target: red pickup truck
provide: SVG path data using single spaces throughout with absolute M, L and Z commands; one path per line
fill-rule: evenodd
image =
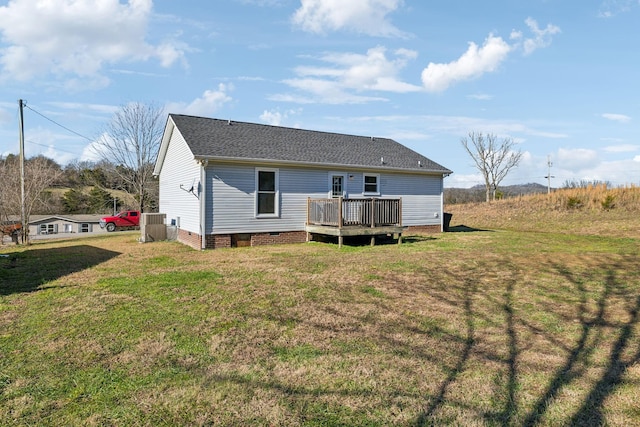
M 99 222 L 101 228 L 106 228 L 107 232 L 112 232 L 118 229 L 129 229 L 139 227 L 140 213 L 139 211 L 124 211 L 114 216 L 109 216 L 101 218 Z

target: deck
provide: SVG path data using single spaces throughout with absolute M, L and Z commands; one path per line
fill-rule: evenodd
M 375 245 L 375 236 L 382 235 L 396 235 L 400 244 L 402 240 L 402 233 L 405 227 L 402 226 L 402 199 L 363 198 L 353 199 L 338 198 L 324 199 L 308 199 L 307 205 L 307 220 L 305 228 L 307 235 L 307 240 L 310 240 L 311 234 L 317 234 L 337 236 L 339 247 L 343 245 L 343 237 L 350 236 L 371 236 L 371 245 Z

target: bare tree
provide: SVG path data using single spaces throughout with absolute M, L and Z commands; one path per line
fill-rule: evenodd
M 154 179 L 152 174 L 159 147 L 164 125 L 162 108 L 154 104 L 131 103 L 124 106 L 115 113 L 102 136 L 98 139 L 95 150 L 101 159 L 115 165 L 113 170 L 124 184 L 121 189 L 133 195 L 138 203 L 139 211 L 144 211 L 152 192 L 149 191 Z
M 28 242 L 28 225 L 32 213 L 46 211 L 50 200 L 50 194 L 48 190 L 52 184 L 59 180 L 63 173 L 61 167 L 54 161 L 43 156 L 37 156 L 25 161 L 25 222 L 22 226 L 23 233 L 22 237 L 23 243 Z M 22 196 L 20 190 L 20 165 L 18 157 L 13 154 L 4 159 L 0 158 L 0 218 L 5 221 L 13 217 L 19 217 L 21 213 Z
M 522 157 L 522 152 L 514 150 L 514 142 L 512 138 L 503 138 L 500 142 L 495 134 L 487 134 L 486 137 L 480 132 L 470 132 L 468 138 L 462 138 L 461 143 L 465 149 L 473 159 L 477 168 L 482 174 L 485 182 L 486 194 L 486 201 L 495 200 L 498 186 L 512 168 L 516 168 Z

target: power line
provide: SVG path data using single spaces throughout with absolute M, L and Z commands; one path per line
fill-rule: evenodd
M 65 126 L 46 116 L 33 108 L 29 106 L 25 103 L 24 106 L 25 107 L 37 114 L 45 119 L 66 130 L 76 135 L 89 141 L 89 142 L 93 142 L 93 140 Z
M 47 148 L 52 148 L 57 151 L 73 154 L 77 154 L 78 153 L 74 151 L 64 150 L 66 149 L 57 148 L 50 144 L 44 144 L 25 139 L 25 142 L 36 145 L 41 146 Z

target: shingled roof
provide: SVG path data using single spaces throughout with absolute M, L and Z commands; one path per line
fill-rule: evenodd
M 391 139 L 340 134 L 226 120 L 171 114 L 168 121 L 173 122 L 185 140 L 196 159 L 217 159 L 263 161 L 273 163 L 281 162 L 314 165 L 349 166 L 354 167 L 411 171 L 448 175 L 451 171 L 416 152 Z

